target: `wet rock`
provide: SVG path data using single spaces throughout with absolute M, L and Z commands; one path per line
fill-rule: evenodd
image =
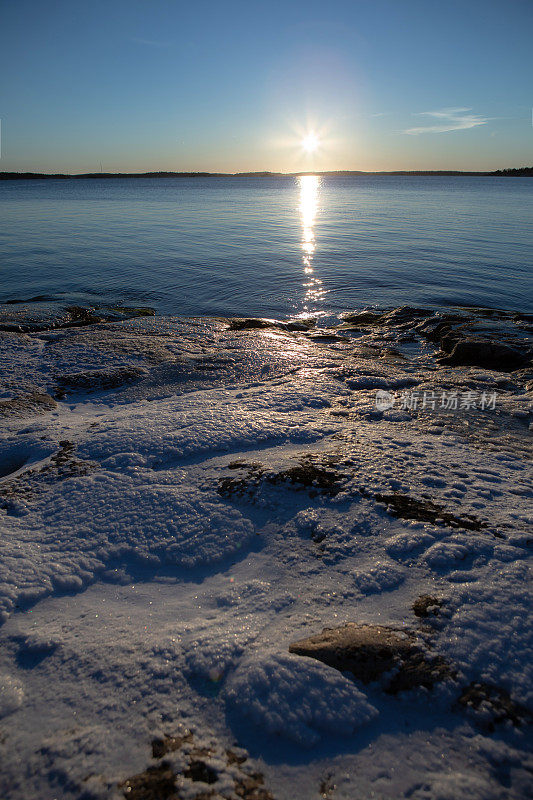
M 22 299 L 11 299 L 3 302 L 4 305 L 14 305 L 35 303 L 48 302 L 52 302 L 56 299 L 52 296 L 44 295 L 38 295 L 30 298 Z
M 70 318 L 67 322 L 62 323 L 59 327 L 78 327 L 96 324 L 104 321 L 105 318 L 96 314 L 94 308 L 87 308 L 79 306 L 71 306 L 66 308 Z
M 450 333 L 454 326 L 465 322 L 467 319 L 464 314 L 459 315 L 449 314 L 435 314 L 435 315 L 416 324 L 413 329 L 416 333 L 426 339 L 435 343 L 440 343 L 444 336 Z
M 13 307 L 8 313 L 3 313 L 0 325 L 0 330 L 21 333 L 32 333 L 94 326 L 102 323 L 117 322 L 137 317 L 150 316 L 155 316 L 155 309 L 146 307 L 118 307 L 114 308 L 104 307 L 98 308 L 73 305 L 65 308 L 51 297 L 39 296 L 23 301 L 12 301 L 2 305 L 9 305 Z M 31 307 L 36 303 L 45 304 L 44 308 L 35 309 Z
M 347 314 L 342 317 L 345 323 L 353 324 L 355 326 L 366 326 L 375 324 L 380 321 L 384 314 L 383 312 L 376 312 L 368 310 L 364 310 L 354 314 Z
M 357 679 L 367 683 L 373 682 L 393 670 L 393 677 L 385 676 L 385 689 L 389 694 L 422 686 L 430 688 L 438 681 L 451 677 L 452 673 L 447 663 L 440 656 L 432 659 L 416 644 L 416 637 L 412 632 L 398 631 L 382 626 L 349 623 L 339 628 L 324 628 L 322 633 L 291 644 L 288 651 L 298 655 L 314 658 L 342 672 L 349 672 Z
M 324 332 L 322 333 L 314 333 L 309 336 L 309 340 L 320 343 L 330 344 L 349 341 L 347 337 L 338 335 L 333 333 Z
M 533 319 L 531 315 L 523 314 L 518 312 L 492 308 L 471 306 L 463 307 L 463 309 L 475 316 L 493 320 L 493 319 L 502 320 L 527 320 L 531 321 Z
M 236 318 L 229 321 L 229 330 L 237 331 L 266 329 L 279 327 L 279 323 L 274 320 L 270 320 L 257 318 Z
M 489 730 L 494 730 L 494 725 L 510 721 L 516 727 L 533 723 L 533 714 L 530 710 L 513 700 L 505 689 L 480 682 L 473 682 L 465 688 L 459 698 L 458 703 L 461 707 L 478 712 L 484 712 L 488 717 L 487 723 Z
M 525 367 L 529 361 L 528 355 L 506 344 L 494 341 L 468 338 L 456 340 L 454 335 L 441 339 L 441 348 L 450 354 L 439 358 L 440 363 L 455 366 L 475 366 L 498 371 L 511 371 Z
M 148 307 L 117 307 L 112 310 L 121 315 L 127 318 L 131 318 L 149 316 L 155 316 L 156 312 L 154 308 Z
M 427 618 L 431 616 L 436 616 L 439 614 L 439 610 L 443 605 L 443 600 L 429 595 L 420 595 L 412 606 L 415 616 L 422 618 Z
M 229 330 L 236 331 L 271 329 L 275 329 L 284 331 L 303 332 L 307 331 L 316 325 L 316 319 L 310 318 L 299 320 L 283 321 L 261 318 L 236 318 L 228 320 Z
M 291 331 L 307 331 L 312 328 L 316 326 L 316 319 L 312 318 L 302 319 L 303 320 L 290 321 L 283 324 L 284 329 Z
M 426 318 L 432 315 L 433 312 L 427 309 L 405 306 L 403 306 L 386 313 L 380 320 L 380 324 L 386 325 L 388 326 L 405 325 L 405 323 L 411 323 L 415 324 L 420 318 L 424 317 Z
M 78 306 L 72 306 L 65 308 L 69 315 L 70 319 L 54 327 L 62 328 L 75 327 L 83 327 L 100 323 L 113 322 L 147 316 L 155 316 L 155 309 L 148 307 L 139 307 L 89 308 Z

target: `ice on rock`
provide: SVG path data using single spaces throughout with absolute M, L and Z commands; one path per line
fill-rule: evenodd
M 365 696 L 348 678 L 318 662 L 286 654 L 271 653 L 252 656 L 240 665 L 228 683 L 225 692 L 229 707 L 236 715 L 246 717 L 259 729 L 275 737 L 284 737 L 304 747 L 311 747 L 317 744 L 323 736 L 351 735 L 356 729 L 377 717 L 378 713 Z
M 286 392 L 279 387 L 262 403 L 252 396 L 238 399 L 221 390 L 212 390 L 207 398 L 196 394 L 193 399 L 188 396 L 160 401 L 156 418 L 141 402 L 133 411 L 125 410 L 110 425 L 102 421 L 101 428 L 91 432 L 84 443 L 80 444 L 79 453 L 85 458 L 102 460 L 119 453 L 130 452 L 144 456 L 157 469 L 170 465 L 184 457 L 256 446 L 261 443 L 286 442 L 288 438 L 296 442 L 313 441 L 336 428 L 329 423 L 323 422 L 317 426 L 316 411 L 301 409 L 295 424 L 293 407 L 285 408 Z

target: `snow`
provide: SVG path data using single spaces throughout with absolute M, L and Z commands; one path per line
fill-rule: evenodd
M 22 705 L 24 697 L 24 691 L 20 682 L 7 673 L 0 673 L 0 719 L 9 715 L 15 711 Z
M 354 354 L 353 341 L 320 340 L 278 330 L 232 332 L 222 321 L 163 318 L 27 334 L 1 333 L 2 400 L 47 392 L 56 405 L 4 406 L 0 443 L 0 710 L 4 776 L 0 784 L 3 797 L 113 798 L 123 796 L 118 784 L 152 764 L 150 742 L 186 724 L 217 767 L 217 791 L 230 798 L 234 775 L 225 755 L 228 748 L 242 746 L 276 798 L 313 797 L 331 782 L 331 798 L 502 798 L 525 798 L 529 793 L 528 728 L 506 722 L 490 730 L 491 713 L 469 714 L 457 704 L 462 691 L 473 681 L 500 688 L 522 707 L 533 707 L 529 555 L 531 522 L 528 427 L 532 393 L 512 384 L 495 412 L 377 411 L 376 388 L 490 386 L 502 376 L 475 369 L 435 368 L 430 350 L 395 362 L 380 358 L 379 341 L 374 356 Z M 438 656 L 450 663 L 453 675 L 441 684 L 388 696 L 379 680 L 366 685 L 318 661 L 288 653 L 290 642 L 348 622 L 412 631 L 432 658 Z M 418 619 L 411 607 L 421 594 L 439 598 L 438 614 Z M 416 498 L 422 512 L 401 517 L 383 496 Z M 178 775 L 183 796 L 195 797 L 194 782 Z M 184 750 L 167 755 L 176 770 L 183 769 Z M 467 514 L 474 520 L 472 529 L 461 525 Z M 424 518 L 428 501 L 438 509 Z
M 376 717 L 379 713 L 368 701 L 365 695 L 355 687 L 351 680 L 315 661 L 306 658 L 303 663 L 296 655 L 263 654 L 243 660 L 227 685 L 225 693 L 229 705 L 236 713 L 249 717 L 260 732 L 273 736 L 286 738 L 304 747 L 311 747 L 317 744 L 323 736 L 349 735 L 357 728 Z

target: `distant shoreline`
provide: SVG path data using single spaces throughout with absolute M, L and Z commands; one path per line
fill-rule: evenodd
M 504 177 L 533 177 L 533 166 L 520 168 L 489 171 L 420 170 L 404 171 L 386 171 L 370 172 L 349 170 L 343 171 L 314 171 L 288 173 L 263 171 L 257 172 L 227 173 L 205 172 L 173 172 L 111 173 L 107 172 L 74 174 L 58 173 L 12 172 L 0 172 L 0 180 L 70 179 L 114 179 L 137 178 L 190 178 L 205 177 L 236 178 L 257 177 L 282 178 L 299 177 L 305 175 L 314 175 L 322 177 L 379 176 L 432 176 L 485 177 L 489 176 Z

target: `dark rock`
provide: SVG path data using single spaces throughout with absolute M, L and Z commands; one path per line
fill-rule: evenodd
M 422 317 L 427 317 L 431 316 L 433 312 L 427 309 L 405 306 L 403 306 L 386 313 L 380 321 L 381 324 L 389 326 L 399 325 L 403 325 L 406 323 L 414 323 Z
M 70 318 L 67 322 L 62 323 L 59 327 L 63 328 L 74 327 L 79 327 L 96 324 L 105 321 L 104 317 L 95 314 L 95 308 L 86 308 L 78 306 L 71 306 L 66 308 L 66 310 L 69 314 Z
M 333 780 L 333 773 L 328 773 L 325 777 L 321 779 L 319 786 L 319 790 L 320 796 L 326 800 L 330 798 L 336 787 L 336 786 Z
M 484 709 L 490 713 L 491 717 L 488 726 L 490 730 L 494 730 L 494 725 L 510 721 L 514 726 L 518 727 L 524 724 L 533 724 L 533 714 L 529 709 L 514 701 L 505 689 L 480 682 L 473 682 L 464 689 L 458 701 L 460 706 L 477 711 Z
M 265 329 L 278 327 L 278 323 L 273 320 L 254 318 L 236 318 L 229 321 L 229 329 L 235 331 Z
M 123 316 L 127 318 L 141 317 L 148 316 L 155 316 L 156 312 L 154 308 L 148 307 L 117 307 L 112 310 Z
M 236 778 L 234 785 L 234 791 L 238 798 L 242 798 L 242 800 L 274 800 L 274 796 L 263 785 L 263 776 L 259 773 L 255 772 L 249 775 L 241 772 Z
M 207 784 L 214 784 L 218 779 L 218 775 L 216 771 L 202 760 L 193 760 L 183 772 L 184 776 L 195 782 L 199 782 L 200 781 Z
M 312 318 L 298 320 L 282 321 L 260 318 L 235 318 L 228 320 L 229 330 L 238 331 L 269 329 L 275 329 L 292 332 L 305 332 L 316 325 L 316 320 Z
M 454 326 L 464 322 L 468 319 L 463 315 L 441 315 L 439 314 L 416 324 L 413 329 L 415 332 L 424 338 L 435 343 L 440 343 L 445 335 L 450 333 Z
M 394 694 L 403 691 L 408 691 L 422 686 L 429 689 L 436 683 L 455 676 L 447 662 L 440 655 L 430 659 L 421 651 L 413 651 L 408 659 L 403 662 L 385 690 L 389 693 Z
M 226 753 L 228 764 L 236 764 L 240 765 L 244 763 L 247 759 L 246 755 L 242 753 L 240 754 L 228 749 Z
M 25 470 L 20 476 L 7 477 L 22 467 L 28 461 L 27 457 L 23 457 L 18 464 L 14 462 L 10 464 L 0 465 L 0 475 L 3 470 L 7 480 L 3 481 L 0 487 L 0 506 L 9 509 L 11 501 L 23 499 L 27 501 L 37 493 L 45 490 L 59 481 L 74 477 L 85 475 L 96 466 L 94 462 L 79 459 L 75 457 L 75 445 L 67 440 L 62 440 L 59 444 L 59 450 L 42 466 Z M 12 467 L 6 472 L 4 471 L 5 467 Z
M 265 470 L 262 464 L 255 462 L 248 463 L 243 461 L 236 461 L 228 464 L 228 469 L 241 471 L 241 477 L 221 477 L 218 482 L 217 493 L 223 497 L 230 498 L 236 495 L 238 496 L 251 495 L 258 487 Z
M 316 319 L 309 318 L 307 319 L 298 320 L 294 321 L 290 321 L 282 324 L 285 330 L 292 331 L 306 331 L 312 328 L 316 325 Z
M 359 326 L 373 325 L 380 321 L 385 314 L 382 312 L 375 312 L 367 310 L 366 310 L 353 314 L 347 314 L 343 316 L 344 322 Z
M 33 297 L 25 299 L 11 299 L 3 302 L 6 305 L 12 305 L 25 304 L 45 302 L 52 302 L 56 299 L 52 296 L 44 295 L 38 295 Z
M 439 520 L 453 527 L 460 527 L 470 530 L 479 531 L 487 527 L 487 523 L 483 522 L 471 514 L 456 515 L 445 510 L 443 506 L 437 504 L 428 499 L 420 500 L 399 493 L 385 494 L 377 493 L 374 497 L 375 501 L 386 503 L 389 511 L 394 516 L 401 518 L 435 523 Z
M 512 371 L 527 366 L 529 360 L 527 355 L 505 344 L 494 341 L 479 339 L 471 339 L 467 338 L 456 340 L 452 333 L 441 340 L 441 347 L 444 352 L 450 354 L 439 358 L 440 363 L 455 366 L 474 366 L 499 371 Z
M 152 754 L 153 758 L 158 759 L 171 752 L 174 752 L 180 749 L 184 744 L 193 741 L 193 734 L 189 731 L 185 729 L 178 734 L 171 736 L 166 736 L 154 738 L 152 742 Z
M 349 341 L 347 337 L 339 335 L 332 333 L 323 332 L 321 333 L 312 333 L 309 337 L 310 340 L 315 342 L 332 343 L 344 342 Z
M 129 800 L 168 800 L 176 791 L 176 777 L 170 767 L 166 762 L 162 762 L 160 765 L 148 767 L 145 771 L 130 778 L 125 781 L 119 786 L 122 790 L 125 797 Z
M 91 370 L 81 372 L 65 374 L 58 377 L 57 382 L 61 393 L 68 389 L 78 391 L 82 390 L 89 391 L 106 390 L 113 389 L 125 384 L 128 384 L 139 379 L 147 374 L 146 369 L 139 367 L 132 366 L 103 369 Z
M 401 658 L 407 658 L 413 647 L 409 636 L 400 636 L 394 631 L 384 627 L 350 623 L 340 628 L 325 628 L 320 634 L 292 643 L 289 648 L 289 652 L 299 655 L 314 658 L 342 672 L 350 671 L 357 678 L 366 683 L 376 680 L 380 675 L 392 669 Z
M 298 464 L 280 472 L 267 472 L 263 465 L 257 462 L 250 463 L 238 461 L 228 464 L 229 469 L 247 471 L 240 477 L 223 477 L 219 479 L 217 491 L 221 496 L 228 497 L 235 495 L 250 495 L 257 490 L 262 482 L 277 485 L 285 483 L 293 486 L 297 490 L 301 488 L 307 488 L 314 492 L 320 492 L 334 496 L 340 492 L 347 476 L 335 469 L 334 461 L 330 458 L 324 458 L 318 463 L 313 462 L 316 456 L 306 455 L 301 457 Z
M 341 485 L 345 476 L 339 473 L 314 464 L 310 461 L 302 459 L 300 464 L 280 472 L 273 475 L 269 475 L 265 478 L 269 483 L 276 484 L 287 482 L 293 484 L 301 485 L 302 487 L 319 489 L 325 493 L 333 496 L 337 494 L 341 491 Z
M 342 672 L 350 672 L 356 678 L 368 684 L 394 669 L 394 675 L 386 681 L 385 689 L 389 694 L 422 686 L 429 688 L 436 682 L 452 676 L 452 672 L 446 662 L 440 657 L 431 660 L 416 644 L 416 638 L 412 632 L 398 631 L 383 626 L 348 624 L 339 628 L 325 628 L 322 633 L 291 644 L 288 651 L 298 655 L 314 658 Z
M 16 397 L 9 400 L 0 401 L 0 416 L 21 415 L 32 413 L 44 413 L 55 408 L 57 404 L 51 396 L 45 393 L 34 392 L 26 395 Z
M 209 749 L 198 747 L 192 744 L 193 734 L 182 725 L 178 733 L 157 738 L 152 741 L 152 751 L 154 759 L 183 748 L 182 754 L 188 765 L 181 771 L 175 774 L 168 762 L 162 761 L 158 766 L 150 766 L 143 772 L 128 779 L 119 785 L 125 797 L 134 800 L 178 800 L 182 795 L 176 787 L 176 779 L 179 774 L 193 783 L 202 783 L 211 786 L 219 780 L 219 773 L 204 761 L 206 757 L 214 756 L 221 760 L 225 759 L 228 770 L 222 774 L 233 782 L 233 796 L 246 800 L 274 800 L 273 796 L 264 786 L 264 779 L 262 774 L 249 768 L 248 755 L 244 750 L 228 750 L 216 753 Z M 190 788 L 186 791 L 187 797 L 194 796 L 195 800 L 207 800 L 220 795 L 212 788 L 195 787 L 194 794 L 190 794 Z
M 443 604 L 443 600 L 429 595 L 422 595 L 417 598 L 412 607 L 415 615 L 420 618 L 428 618 L 430 615 L 437 616 Z

